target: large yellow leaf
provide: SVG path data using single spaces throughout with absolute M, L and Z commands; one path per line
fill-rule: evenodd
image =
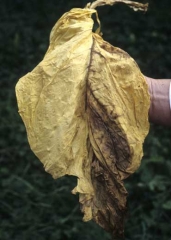
M 144 77 L 136 63 L 126 52 L 105 42 L 99 34 L 92 32 L 93 22 L 91 15 L 96 12 L 89 3 L 85 9 L 73 9 L 62 16 L 52 30 L 50 38 L 50 46 L 44 58 L 33 71 L 21 78 L 17 84 L 16 89 L 19 111 L 26 127 L 30 147 L 44 165 L 46 171 L 56 178 L 66 175 L 75 175 L 78 179 L 78 183 L 72 193 L 80 193 L 80 200 L 85 221 L 93 219 L 101 226 L 115 236 L 123 237 L 123 226 L 126 207 L 126 199 L 127 193 L 122 181 L 138 168 L 143 154 L 142 145 L 149 129 L 148 117 L 149 101 L 148 89 Z M 128 0 L 130 7 L 138 7 Z

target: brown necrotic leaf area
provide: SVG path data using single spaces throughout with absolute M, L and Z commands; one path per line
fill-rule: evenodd
M 126 209 L 126 199 L 127 193 L 125 189 L 120 175 L 119 174 L 119 170 L 120 168 L 124 173 L 131 162 L 131 154 L 129 145 L 126 136 L 119 127 L 118 120 L 120 113 L 115 112 L 115 104 L 112 100 L 111 96 L 111 87 L 107 80 L 108 79 L 112 80 L 111 72 L 106 72 L 106 64 L 109 64 L 113 60 L 104 56 L 98 48 L 99 46 L 94 39 L 90 69 L 88 70 L 90 71 L 87 85 L 87 111 L 90 141 L 93 147 L 94 156 L 93 154 L 91 173 L 92 181 L 95 192 L 95 196 L 93 198 L 93 218 L 97 223 L 115 236 L 123 237 L 123 223 Z M 102 45 L 103 50 L 107 50 L 107 43 Z M 113 48 L 110 46 L 110 51 L 116 54 Z M 99 84 L 100 75 L 102 83 Z
M 96 33 L 92 33 L 93 21 L 90 16 L 97 11 L 88 8 L 82 9 L 73 9 L 61 17 L 52 30 L 50 38 L 50 46 L 44 58 L 33 71 L 20 79 L 16 86 L 16 90 L 19 112 L 26 127 L 30 147 L 44 165 L 46 171 L 56 178 L 66 175 L 75 175 L 78 179 L 77 186 L 73 189 L 73 193 L 79 193 L 81 208 L 84 215 L 84 222 L 92 219 L 103 228 L 111 233 L 113 237 L 124 237 L 124 223 L 126 212 L 126 203 L 127 193 L 123 181 L 139 167 L 143 153 L 142 146 L 149 129 L 148 117 L 149 101 L 149 96 L 146 82 L 137 64 L 126 52 L 107 43 Z
M 144 119 L 141 123 L 141 111 L 145 112 L 147 118 L 147 106 L 142 99 L 145 95 L 146 89 L 143 77 L 136 64 L 126 52 L 112 46 L 94 33 L 91 53 L 91 57 L 87 82 L 87 111 L 90 142 L 93 148 L 93 155 L 91 171 L 92 182 L 95 192 L 92 204 L 93 218 L 98 224 L 111 233 L 115 237 L 123 237 L 123 228 L 126 211 L 126 201 L 127 193 L 122 180 L 130 175 L 139 166 L 142 154 L 139 145 L 142 139 L 144 128 Z M 142 91 L 143 96 L 139 96 L 140 91 Z M 148 96 L 145 100 L 148 102 Z M 147 123 L 146 128 L 149 128 Z M 134 112 L 136 106 L 136 112 Z M 132 143 L 134 146 L 132 149 Z

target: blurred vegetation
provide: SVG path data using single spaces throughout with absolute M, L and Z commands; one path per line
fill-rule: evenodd
M 0 114 L 1 118 L 0 127 L 0 206 L 0 239 L 5 240 L 102 240 L 107 240 L 111 237 L 93 222 L 82 223 L 82 215 L 79 210 L 78 197 L 70 193 L 76 183 L 76 179 L 71 177 L 65 177 L 58 180 L 53 180 L 50 175 L 44 172 L 42 165 L 30 150 L 27 140 L 24 126 L 18 114 L 15 93 L 15 85 L 19 78 L 35 67 L 41 61 L 47 48 L 50 30 L 62 14 L 74 7 L 84 7 L 87 1 L 81 0 L 0 0 L 0 11 Z M 171 129 L 152 125 L 150 132 L 145 142 L 144 149 L 145 154 L 140 169 L 126 181 L 126 186 L 129 192 L 127 220 L 125 224 L 125 232 L 126 240 L 171 240 L 171 150 Z M 171 0 L 149 0 L 150 5 L 149 10 L 146 14 L 135 12 L 121 4 L 114 7 L 103 7 L 98 9 L 99 14 L 102 24 L 103 37 L 112 44 L 125 50 L 137 61 L 144 74 L 155 78 L 171 78 L 171 43 Z

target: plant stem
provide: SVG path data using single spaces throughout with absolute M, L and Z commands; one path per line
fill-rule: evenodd
M 128 5 L 129 7 L 133 8 L 134 11 L 139 11 L 137 10 L 144 11 L 146 12 L 148 8 L 148 4 L 149 3 L 145 4 L 140 3 L 127 0 L 98 0 L 94 2 L 91 4 L 86 5 L 91 9 L 94 9 L 100 6 L 107 5 L 111 5 L 111 6 L 117 3 L 124 3 Z

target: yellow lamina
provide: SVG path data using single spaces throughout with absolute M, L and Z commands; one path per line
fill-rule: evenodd
M 148 117 L 149 97 L 147 86 L 145 79 L 135 61 L 124 51 L 111 45 L 103 40 L 100 35 L 92 32 L 93 22 L 91 15 L 97 12 L 89 5 L 84 9 L 73 9 L 62 16 L 52 30 L 50 37 L 50 45 L 44 58 L 33 71 L 21 78 L 17 84 L 16 89 L 19 112 L 25 124 L 31 149 L 44 165 L 46 171 L 56 178 L 66 175 L 72 175 L 78 178 L 77 186 L 73 189 L 73 193 L 79 192 L 80 196 L 80 201 L 85 221 L 93 219 L 101 226 L 108 231 L 115 237 L 123 235 L 123 226 L 126 207 L 126 199 L 127 193 L 122 181 L 138 168 L 143 154 L 142 145 L 149 129 Z

